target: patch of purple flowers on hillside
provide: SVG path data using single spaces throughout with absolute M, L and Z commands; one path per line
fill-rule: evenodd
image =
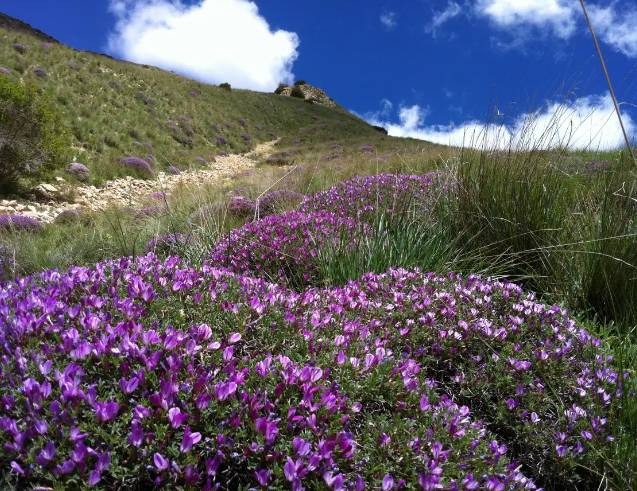
M 230 215 L 239 218 L 249 218 L 255 215 L 256 207 L 255 202 L 250 199 L 243 196 L 236 195 L 231 197 L 228 203 L 227 210 Z
M 72 162 L 67 166 L 66 171 L 81 181 L 86 181 L 89 177 L 90 172 L 88 167 L 81 163 L 76 162 Z
M 271 487 L 301 489 L 537 489 L 528 473 L 554 473 L 584 463 L 590 448 L 607 440 L 606 419 L 618 394 L 618 376 L 592 336 L 574 323 L 561 308 L 541 304 L 514 284 L 454 275 L 440 276 L 398 269 L 381 275 L 369 274 L 344 286 L 297 293 L 256 278 L 206 266 L 201 271 L 182 264 L 176 256 L 160 262 L 153 254 L 133 260 L 124 258 L 64 272 L 49 271 L 11 283 L 0 290 L 0 435 L 2 472 L 28 487 L 41 485 L 125 487 L 184 486 L 202 489 Z
M 433 179 L 431 174 L 418 175 L 389 174 L 385 173 L 371 176 L 361 176 L 339 183 L 327 190 L 307 197 L 300 206 L 300 210 L 306 212 L 321 210 L 328 210 L 338 214 L 364 220 L 370 219 L 380 210 L 389 215 L 401 213 L 413 210 L 423 211 L 429 201 L 430 189 Z
M 293 211 L 269 216 L 234 230 L 219 241 L 212 250 L 210 256 L 210 263 L 222 267 L 226 267 L 237 273 L 249 273 L 299 286 L 311 283 L 316 279 L 318 258 L 321 251 L 330 246 L 338 246 L 346 239 L 352 246 L 361 227 L 355 220 L 324 211 L 305 213 Z
M 136 156 L 128 156 L 120 159 L 120 163 L 124 166 L 128 168 L 133 169 L 142 173 L 143 174 L 148 175 L 152 174 L 152 168 L 148 161 Z
M 36 219 L 26 215 L 10 214 L 6 214 L 4 215 L 0 215 L 0 230 L 11 231 L 18 231 L 35 232 L 43 230 L 43 225 Z

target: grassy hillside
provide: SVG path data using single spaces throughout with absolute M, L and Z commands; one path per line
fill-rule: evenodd
M 4 75 L 34 85 L 49 96 L 60 111 L 63 123 L 70 132 L 72 146 L 69 150 L 68 160 L 83 162 L 91 169 L 91 180 L 95 183 L 131 172 L 118 162 L 124 156 L 138 156 L 150 161 L 156 170 L 165 170 L 172 164 L 181 169 L 208 161 L 221 152 L 245 152 L 257 143 L 284 136 L 294 140 L 296 135 L 317 142 L 340 138 L 362 137 L 369 140 L 381 139 L 382 135 L 353 115 L 312 104 L 293 98 L 242 90 L 229 90 L 199 83 L 159 69 L 115 60 L 102 55 L 74 50 L 51 40 L 44 40 L 40 32 L 30 32 L 23 26 L 0 21 L 0 66 L 7 69 Z

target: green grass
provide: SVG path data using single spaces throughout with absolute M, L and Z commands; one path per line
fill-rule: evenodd
M 317 142 L 335 138 L 362 137 L 372 141 L 382 136 L 360 119 L 342 110 L 333 110 L 288 97 L 235 89 L 230 91 L 214 86 L 202 84 L 156 68 L 119 61 L 92 53 L 77 51 L 59 44 L 45 44 L 28 34 L 0 28 L 0 64 L 13 71 L 11 77 L 33 84 L 51 96 L 62 115 L 62 124 L 71 133 L 72 141 L 69 158 L 86 164 L 91 169 L 92 183 L 99 183 L 127 173 L 118 161 L 122 156 L 133 155 L 145 157 L 151 154 L 156 170 L 165 170 L 170 163 L 184 169 L 194 165 L 197 156 L 209 160 L 222 151 L 234 153 L 247 151 L 257 143 L 280 137 L 301 138 Z M 12 48 L 15 41 L 26 46 L 26 52 L 22 54 Z M 44 78 L 34 75 L 34 68 L 43 68 L 47 74 Z M 217 137 L 224 138 L 228 144 L 219 144 Z M 245 141 L 243 135 L 250 135 L 250 141 Z

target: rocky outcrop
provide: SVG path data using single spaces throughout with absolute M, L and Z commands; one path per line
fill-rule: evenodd
M 307 102 L 317 104 L 336 109 L 340 109 L 341 107 L 321 89 L 301 81 L 302 82 L 297 82 L 293 85 L 280 84 L 275 93 L 282 96 L 295 97 L 301 98 L 307 101 Z

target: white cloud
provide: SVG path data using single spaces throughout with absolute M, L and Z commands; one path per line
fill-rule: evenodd
M 437 30 L 450 20 L 458 16 L 462 13 L 462 7 L 458 3 L 454 1 L 450 1 L 445 9 L 439 12 L 434 13 L 431 21 L 426 27 L 426 31 L 431 33 L 435 38 Z
M 593 26 L 600 38 L 616 50 L 629 57 L 637 57 L 637 7 L 633 7 L 631 11 L 628 6 L 624 6 L 624 10 L 620 13 L 615 10 L 614 4 L 604 8 L 594 5 L 589 6 L 589 12 Z
M 295 33 L 282 30 L 273 31 L 266 20 L 260 15 L 256 3 L 246 0 L 200 0 L 195 4 L 187 5 L 178 0 L 111 0 L 110 6 L 117 19 L 115 29 L 109 39 L 109 51 L 125 59 L 169 69 L 207 83 L 229 82 L 236 87 L 267 91 L 273 90 L 281 82 L 293 81 L 292 66 L 298 55 L 299 38 Z
M 389 30 L 390 30 L 394 29 L 397 25 L 397 14 L 394 12 L 384 12 L 380 17 L 380 22 Z
M 563 146 L 573 149 L 605 150 L 618 148 L 624 145 L 623 135 L 616 117 L 610 96 L 588 96 L 579 98 L 568 104 L 551 102 L 536 112 L 523 114 L 515 118 L 511 124 L 488 124 L 478 121 L 470 121 L 457 125 L 428 125 L 425 120 L 429 112 L 417 105 L 400 108 L 398 113 L 399 123 L 394 123 L 375 118 L 367 119 L 372 124 L 384 126 L 392 136 L 415 138 L 441 144 L 457 146 L 467 146 L 492 149 L 523 148 L 549 148 Z M 629 135 L 637 136 L 637 125 L 628 114 L 623 114 L 625 126 Z
M 539 28 L 549 27 L 557 37 L 566 39 L 574 33 L 576 26 L 576 2 L 572 0 L 477 0 L 475 10 L 478 14 L 486 17 L 498 26 L 506 28 L 531 26 Z

